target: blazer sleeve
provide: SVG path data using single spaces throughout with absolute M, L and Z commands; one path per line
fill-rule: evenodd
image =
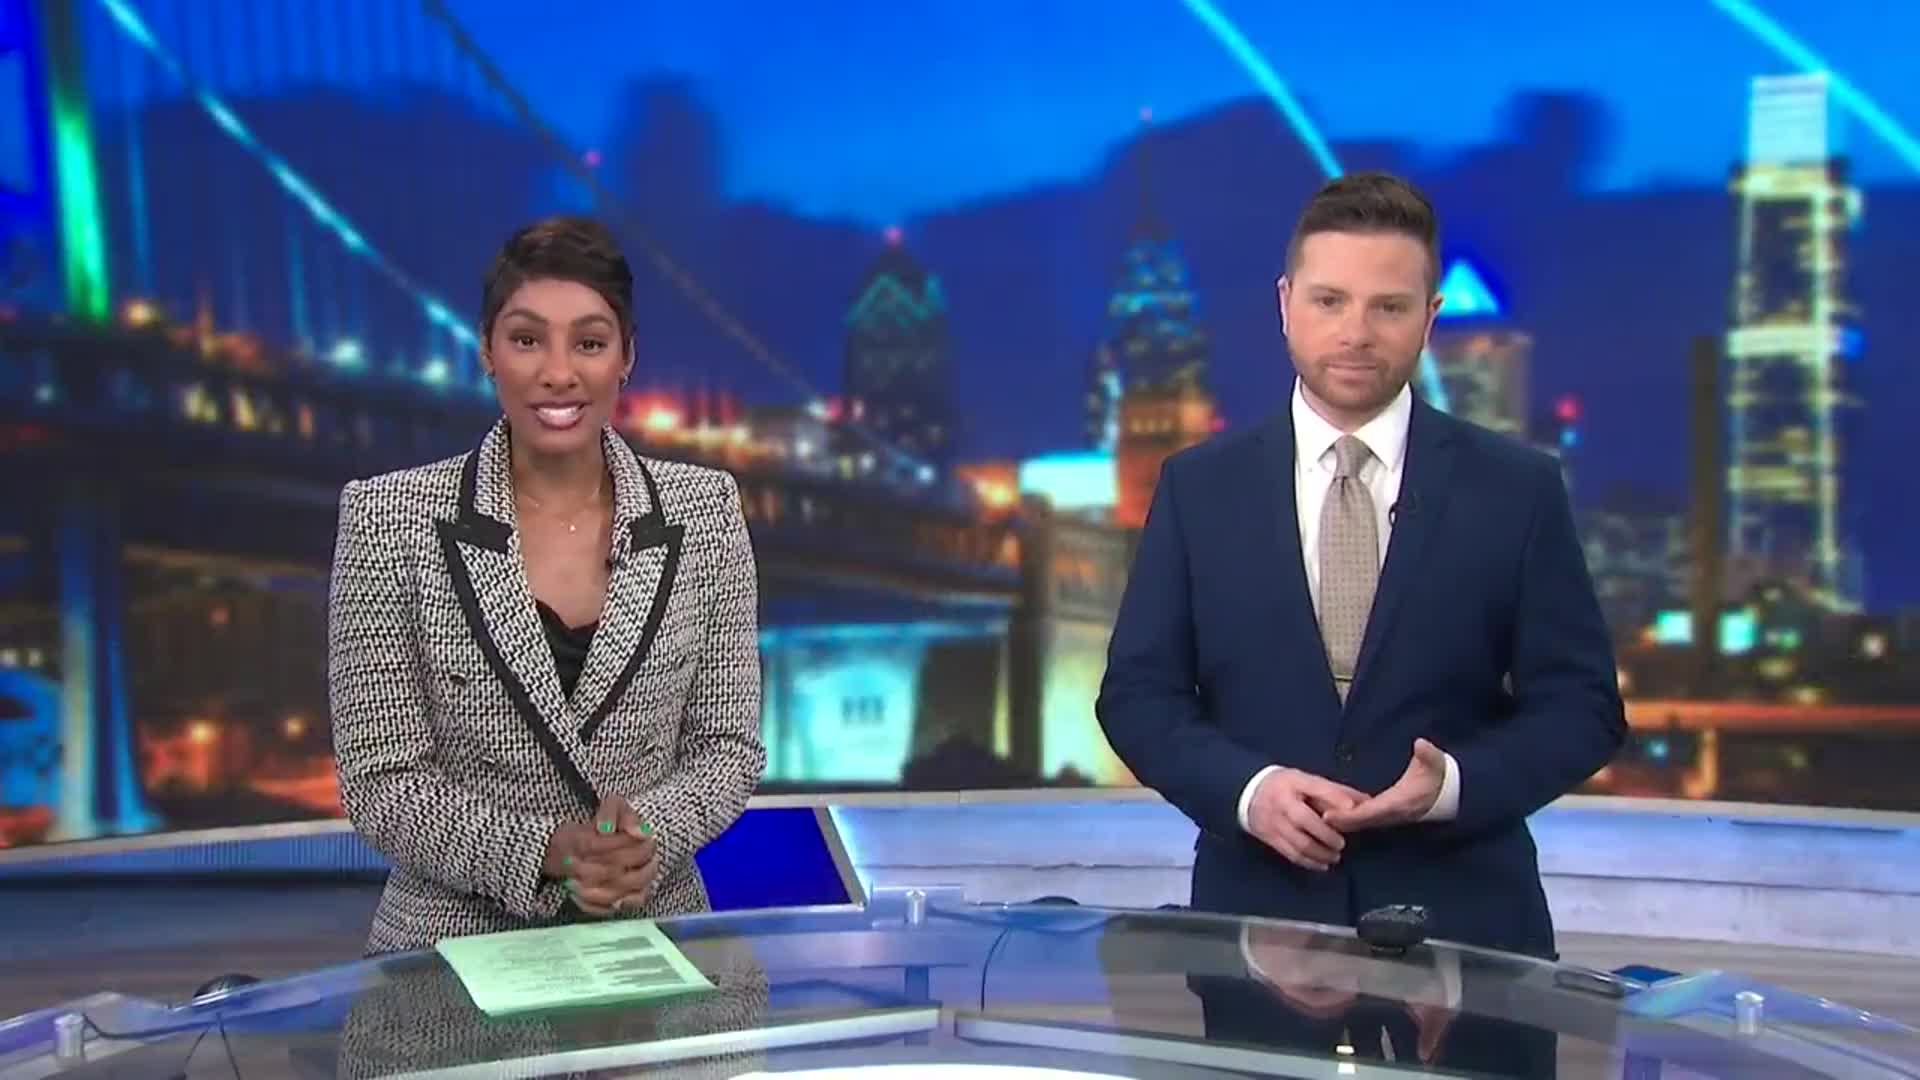
M 1458 815 L 1452 827 L 1466 832 L 1516 822 L 1577 787 L 1610 761 L 1626 739 L 1627 727 L 1611 642 L 1574 526 L 1569 500 L 1558 468 L 1549 464 L 1542 467 L 1520 568 L 1510 662 L 1514 708 L 1506 720 L 1465 743 L 1448 747 L 1460 770 Z
M 1169 462 L 1156 487 L 1112 631 L 1107 666 L 1094 708 L 1111 747 L 1139 781 L 1158 792 L 1202 828 L 1222 836 L 1239 835 L 1239 797 L 1253 777 L 1270 762 L 1232 739 L 1209 715 L 1199 692 L 1189 574 L 1194 569 L 1186 548 L 1177 502 L 1178 473 Z
M 755 556 L 735 480 L 722 472 L 721 538 L 708 576 L 705 637 L 682 715 L 676 760 L 662 782 L 628 799 L 639 818 L 653 826 L 660 859 L 658 876 L 665 880 L 737 820 L 762 776 L 766 755 L 760 732 L 762 684 L 758 636 L 758 583 Z
M 489 898 L 517 917 L 532 919 L 557 915 L 566 897 L 561 884 L 541 878 L 546 845 L 561 820 L 502 808 L 456 782 L 438 766 L 415 633 L 416 615 L 406 567 L 394 544 L 394 522 L 379 520 L 377 503 L 364 482 L 349 483 L 342 494 L 329 600 L 329 694 L 336 767 L 344 808 L 358 832 L 395 865 L 444 885 Z

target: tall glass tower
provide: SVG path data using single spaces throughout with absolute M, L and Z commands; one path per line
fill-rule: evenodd
M 1856 354 L 1859 340 L 1846 287 L 1848 238 L 1860 215 L 1860 193 L 1848 183 L 1845 160 L 1835 152 L 1828 78 L 1816 74 L 1757 78 L 1752 84 L 1746 161 L 1736 169 L 1731 187 L 1737 202 L 1737 262 L 1728 341 L 1729 379 L 1728 566 L 1745 585 L 1763 579 L 1791 583 L 1828 610 L 1856 610 L 1860 602 L 1859 569 L 1844 536 L 1840 480 L 1843 445 L 1840 414 L 1847 404 L 1844 364 Z

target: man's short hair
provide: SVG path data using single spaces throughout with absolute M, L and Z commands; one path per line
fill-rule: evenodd
M 1326 232 L 1367 233 L 1397 233 L 1413 239 L 1428 252 L 1428 292 L 1437 288 L 1440 266 L 1437 216 L 1428 198 L 1410 182 L 1389 173 L 1375 171 L 1351 173 L 1328 182 L 1309 200 L 1298 219 L 1287 253 L 1287 273 L 1295 272 L 1303 243 L 1312 234 Z

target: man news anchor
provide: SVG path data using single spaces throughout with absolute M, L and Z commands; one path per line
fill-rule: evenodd
M 1175 455 L 1163 466 L 1113 632 L 1096 713 L 1113 748 L 1135 775 L 1199 824 L 1190 899 L 1195 909 L 1346 925 L 1385 904 L 1425 905 L 1432 937 L 1552 958 L 1557 952 L 1526 816 L 1583 782 L 1611 759 L 1627 733 L 1611 647 L 1577 537 L 1559 465 L 1551 456 L 1442 413 L 1408 387 L 1439 310 L 1437 221 L 1428 200 L 1406 181 L 1374 172 L 1333 180 L 1315 195 L 1300 217 L 1277 288 L 1282 326 L 1297 375 L 1289 403 L 1261 426 L 1219 437 Z

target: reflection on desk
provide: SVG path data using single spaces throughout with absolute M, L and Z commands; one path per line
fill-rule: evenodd
M 1558 1060 L 1592 1061 L 1614 1075 L 1653 1075 L 1672 1065 L 1695 1077 L 1920 1077 L 1920 1031 L 1729 977 L 1649 986 L 1540 960 L 1427 942 L 1395 957 L 1372 952 L 1345 929 L 1184 913 L 930 903 L 921 898 L 902 905 L 878 899 L 866 907 L 708 914 L 661 921 L 661 927 L 718 989 L 696 998 L 506 1018 L 485 1017 L 437 953 L 398 954 L 240 989 L 218 1000 L 174 1009 L 101 997 L 77 1006 L 114 1039 L 95 1035 L 80 1062 L 54 1059 L 48 1015 L 0 1026 L 0 1078 L 268 1076 L 422 1077 L 615 1075 L 734 1076 L 853 1069 L 847 1077 L 939 1076 L 939 1067 L 1046 1069 L 1077 1076 L 1409 1076 L 1435 1074 L 1530 1078 L 1555 1075 Z M 1777 1016 L 1743 1032 L 1733 1017 L 1733 994 L 1757 990 L 1780 1004 Z
M 1190 984 L 1202 1002 L 1208 1039 L 1243 1043 L 1280 1042 L 1334 1056 L 1413 1064 L 1507 1076 L 1554 1077 L 1557 1067 L 1558 1031 L 1510 1021 L 1504 999 L 1509 979 L 1460 951 L 1419 946 L 1400 958 L 1373 955 L 1357 940 L 1298 926 L 1244 926 L 1240 942 L 1247 973 L 1238 979 L 1194 977 Z
M 756 1029 L 767 1018 L 768 980 L 746 944 L 737 940 L 713 943 L 694 961 L 715 985 L 714 992 L 648 1007 L 610 1007 L 491 1019 L 476 1008 L 455 973 L 434 953 L 416 953 L 396 960 L 384 970 L 385 981 L 356 997 L 340 1028 L 337 1076 L 345 1078 L 459 1074 L 467 1066 L 485 1066 L 491 1075 L 498 1062 L 542 1060 L 539 1075 L 571 1075 L 577 1071 L 573 1059 L 594 1060 L 593 1051 L 635 1044 L 646 1045 Z M 650 1070 L 652 1076 L 729 1078 L 763 1064 L 761 1054 L 725 1053 Z

